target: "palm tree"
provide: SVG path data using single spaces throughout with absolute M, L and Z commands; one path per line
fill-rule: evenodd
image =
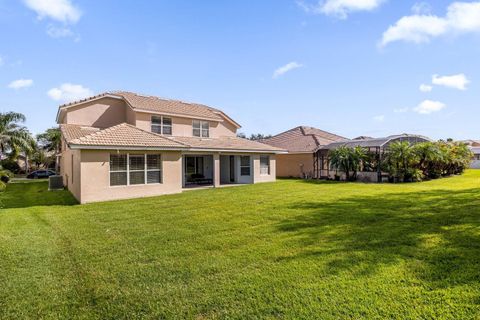
M 419 143 L 413 146 L 413 151 L 418 158 L 418 162 L 417 167 L 422 171 L 424 176 L 432 178 L 438 177 L 439 173 L 436 167 L 438 167 L 438 163 L 442 161 L 443 156 L 438 144 L 433 142 L 422 142 L 424 143 Z
M 54 154 L 55 164 L 55 171 L 58 172 L 58 166 L 57 155 L 60 151 L 61 145 L 61 130 L 57 127 L 47 129 L 44 133 L 37 135 L 37 140 L 39 147 L 43 150 Z
M 345 173 L 345 177 L 347 181 L 355 180 L 359 169 L 362 162 L 365 158 L 366 154 L 364 150 L 360 147 L 350 148 L 346 146 L 342 146 L 338 148 L 330 151 L 329 155 L 330 161 L 330 165 L 337 170 L 343 171 Z
M 448 174 L 460 174 L 468 167 L 473 156 L 473 154 L 466 144 L 462 143 L 457 143 L 453 142 L 449 144 L 449 149 L 450 161 L 451 165 L 449 169 Z
M 32 139 L 31 135 L 27 129 L 19 124 L 25 121 L 25 116 L 22 114 L 14 112 L 9 112 L 5 113 L 0 113 L 0 160 L 8 152 L 16 152 L 20 150 L 30 150 L 32 147 Z
M 399 141 L 391 143 L 388 147 L 385 156 L 385 162 L 387 165 L 388 170 L 391 176 L 401 181 L 405 181 L 411 178 L 414 169 L 418 162 L 418 157 L 410 143 L 406 141 Z

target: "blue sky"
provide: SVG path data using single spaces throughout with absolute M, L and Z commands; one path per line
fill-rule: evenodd
M 243 125 L 242 131 L 246 133 L 277 133 L 299 125 L 310 125 L 348 137 L 361 135 L 380 136 L 404 132 L 424 134 L 434 138 L 479 138 L 480 96 L 480 1 L 467 1 L 455 3 L 451 1 L 347 0 L 198 1 L 174 0 L 168 1 L 0 0 L 0 110 L 21 112 L 27 115 L 29 128 L 34 134 L 54 125 L 58 105 L 69 99 L 110 90 L 127 90 L 205 104 L 222 109 Z

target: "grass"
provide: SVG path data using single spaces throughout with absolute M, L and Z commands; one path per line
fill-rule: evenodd
M 0 198 L 0 280 L 0 318 L 86 319 L 185 318 L 197 319 L 310 318 L 327 319 L 350 318 L 424 318 L 479 319 L 480 312 L 480 171 L 469 171 L 463 176 L 416 184 L 389 185 L 282 180 L 274 183 L 210 190 L 194 191 L 168 196 L 78 206 L 68 191 L 47 192 L 45 182 L 10 184 Z

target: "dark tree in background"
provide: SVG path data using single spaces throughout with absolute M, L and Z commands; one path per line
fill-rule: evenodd
M 257 141 L 270 138 L 273 136 L 270 134 L 263 134 L 259 133 L 255 134 L 251 134 L 250 137 L 247 137 L 245 133 L 239 133 L 238 132 L 237 137 L 247 139 L 254 141 Z

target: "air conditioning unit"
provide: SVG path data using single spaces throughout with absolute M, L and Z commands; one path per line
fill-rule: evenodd
M 63 177 L 59 175 L 54 175 L 49 177 L 49 190 L 61 190 L 64 188 L 63 181 Z

